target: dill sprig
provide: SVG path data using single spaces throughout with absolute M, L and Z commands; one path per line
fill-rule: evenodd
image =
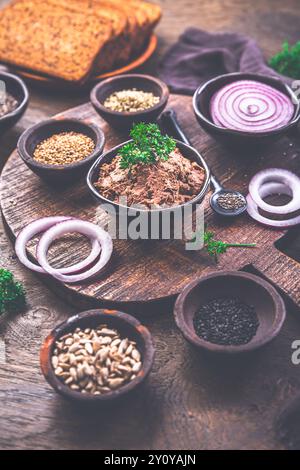
M 282 45 L 282 50 L 278 53 L 273 56 L 269 61 L 269 65 L 275 70 L 281 74 L 296 79 L 300 79 L 300 41 L 299 41 L 293 45 L 289 45 L 288 41 L 285 41 Z
M 0 315 L 6 311 L 15 311 L 24 307 L 25 303 L 25 292 L 23 287 L 21 283 L 15 281 L 13 274 L 9 271 L 3 268 L 0 268 Z
M 162 135 L 158 125 L 153 123 L 148 124 L 142 123 L 135 124 L 129 134 L 133 141 L 123 146 L 119 152 L 120 157 L 121 155 L 120 166 L 123 169 L 131 169 L 133 165 L 140 163 L 145 164 L 155 164 L 159 159 L 166 160 L 168 159 L 170 154 L 176 147 L 176 141 L 170 137 Z

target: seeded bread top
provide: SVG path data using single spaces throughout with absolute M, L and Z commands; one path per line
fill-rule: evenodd
M 126 7 L 127 11 L 128 11 L 129 15 L 134 16 L 137 22 L 138 26 L 138 27 L 143 28 L 148 24 L 148 19 L 142 7 L 141 9 L 140 2 L 136 2 L 138 3 L 134 5 L 129 1 L 127 0 L 126 1 L 118 0 L 105 0 L 109 3 L 119 8 L 120 7 Z M 94 3 L 98 3 L 100 1 L 98 0 L 90 0 Z
M 99 5 L 98 5 L 90 0 L 47 0 L 47 4 L 53 4 L 73 11 L 89 13 L 90 14 L 95 14 L 104 19 L 111 21 L 113 29 L 115 35 L 119 35 L 126 31 L 127 25 L 127 20 L 123 13 L 107 1 L 99 1 Z M 33 0 L 37 2 L 45 3 L 45 0 Z M 18 0 L 21 1 L 25 0 Z
M 59 6 L 49 5 L 38 2 L 26 0 L 10 4 L 0 12 L 0 57 L 1 61 L 60 78 L 71 81 L 80 81 L 87 77 L 91 71 L 94 61 L 111 37 L 113 32 L 110 21 L 100 21 L 99 17 L 93 14 L 70 12 Z
M 143 11 L 146 16 L 148 21 L 148 25 L 152 28 L 158 23 L 161 17 L 162 13 L 161 7 L 159 5 L 147 2 L 140 0 L 127 0 L 129 4 Z

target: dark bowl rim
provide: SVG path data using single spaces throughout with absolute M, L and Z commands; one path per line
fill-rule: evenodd
M 21 78 L 14 74 L 8 72 L 2 71 L 0 71 L 0 81 L 2 77 L 14 80 L 18 85 L 22 91 L 24 96 L 22 100 L 18 102 L 18 106 L 12 111 L 11 112 L 4 115 L 4 116 L 0 117 L 0 124 L 12 118 L 17 116 L 23 111 L 24 107 L 28 104 L 29 98 L 29 92 L 27 87 L 25 83 Z
M 192 199 L 184 203 L 184 204 L 167 207 L 164 207 L 156 209 L 146 209 L 138 207 L 131 206 L 125 206 L 110 200 L 101 195 L 95 188 L 92 182 L 92 177 L 95 171 L 101 166 L 101 162 L 109 153 L 113 153 L 128 143 L 133 141 L 129 140 L 118 145 L 114 147 L 108 151 L 99 156 L 93 164 L 88 172 L 86 179 L 87 184 L 90 191 L 100 202 L 113 205 L 113 206 L 127 210 L 134 210 L 138 212 L 149 213 L 153 213 L 179 210 L 180 209 L 192 204 L 194 204 L 201 200 L 206 194 L 210 184 L 210 170 L 204 158 L 195 148 L 180 141 L 176 139 L 174 139 L 177 145 L 182 146 L 191 150 L 199 158 L 204 169 L 206 174 L 205 182 L 199 194 Z
M 109 78 L 96 84 L 91 91 L 90 96 L 90 100 L 93 106 L 101 112 L 116 117 L 125 118 L 134 117 L 140 117 L 149 113 L 158 110 L 167 103 L 170 94 L 168 86 L 164 82 L 157 78 L 149 75 L 139 74 L 124 74 Z M 119 82 L 123 80 L 123 79 L 136 78 L 142 79 L 146 81 L 154 83 L 159 86 L 161 90 L 161 94 L 159 103 L 152 107 L 141 111 L 131 112 L 120 112 L 111 110 L 107 108 L 98 100 L 97 96 L 98 90 L 104 86 L 108 83 Z
M 273 285 L 266 280 L 254 274 L 242 271 L 222 271 L 210 273 L 193 281 L 185 287 L 176 300 L 174 308 L 174 316 L 176 324 L 186 340 L 198 348 L 204 349 L 210 352 L 227 355 L 232 355 L 256 350 L 264 346 L 273 340 L 279 333 L 284 323 L 286 316 L 286 308 L 282 298 Z M 271 298 L 274 306 L 274 320 L 271 328 L 263 339 L 251 341 L 247 344 L 235 346 L 229 345 L 220 345 L 206 341 L 197 336 L 196 333 L 192 334 L 184 318 L 184 304 L 186 299 L 193 289 L 200 284 L 205 283 L 208 279 L 223 277 L 228 279 L 228 277 L 238 277 L 257 284 L 265 290 Z
M 40 170 L 51 171 L 72 170 L 85 166 L 96 158 L 102 153 L 105 143 L 105 136 L 101 128 L 88 121 L 74 118 L 62 118 L 58 117 L 45 120 L 26 129 L 19 138 L 17 144 L 17 150 L 23 161 Z M 40 129 L 44 127 L 50 126 L 54 123 L 79 123 L 87 128 L 91 129 L 96 134 L 96 142 L 94 151 L 87 157 L 77 162 L 65 165 L 50 165 L 38 162 L 27 152 L 26 147 L 27 139 L 34 133 L 35 133 Z
M 55 391 L 64 396 L 78 401 L 87 403 L 98 402 L 106 402 L 117 398 L 126 394 L 134 389 L 144 381 L 150 373 L 153 363 L 155 351 L 153 344 L 152 337 L 148 329 L 143 325 L 134 317 L 126 313 L 117 310 L 105 309 L 93 309 L 78 313 L 69 318 L 55 327 L 43 341 L 40 350 L 40 367 L 45 379 L 52 387 Z M 55 340 L 63 335 L 65 331 L 69 329 L 70 325 L 74 325 L 74 329 L 82 319 L 98 317 L 99 315 L 99 321 L 103 322 L 110 317 L 113 316 L 123 322 L 128 324 L 133 327 L 141 338 L 144 344 L 144 355 L 142 363 L 142 367 L 135 379 L 118 389 L 103 395 L 94 395 L 84 394 L 72 390 L 55 376 L 51 362 L 51 355 Z
M 280 134 L 288 130 L 300 121 L 300 102 L 291 88 L 276 76 L 269 76 L 257 73 L 245 72 L 233 72 L 235 73 L 222 74 L 207 81 L 198 87 L 194 93 L 192 101 L 193 103 L 193 108 L 196 115 L 200 120 L 205 122 L 209 127 L 226 135 L 234 135 L 244 137 L 254 137 L 258 138 L 271 136 Z M 293 119 L 285 125 L 277 129 L 261 132 L 255 132 L 241 131 L 234 129 L 225 128 L 217 125 L 203 115 L 198 104 L 198 97 L 204 92 L 208 86 L 227 77 L 229 78 L 244 79 L 241 77 L 251 77 L 250 79 L 256 80 L 265 83 L 264 80 L 267 79 L 281 85 L 286 89 L 287 94 L 291 99 L 294 95 L 297 100 L 298 104 L 293 103 L 295 110 Z

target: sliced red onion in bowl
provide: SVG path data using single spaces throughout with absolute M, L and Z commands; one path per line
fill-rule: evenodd
M 213 122 L 221 127 L 246 132 L 261 132 L 279 129 L 289 123 L 292 119 L 295 113 L 295 109 L 290 97 L 277 89 L 264 83 L 252 80 L 239 80 L 228 84 L 221 88 L 212 96 L 210 104 L 210 112 Z
M 258 207 L 265 212 L 272 214 L 287 215 L 300 210 L 300 178 L 296 175 L 288 170 L 276 168 L 270 168 L 259 172 L 251 179 L 249 186 L 249 194 Z M 286 204 L 278 206 L 275 206 L 265 202 L 262 195 L 261 190 L 263 185 L 268 182 L 281 183 L 290 189 L 292 200 Z
M 113 248 L 112 240 L 109 234 L 100 227 L 90 222 L 75 219 L 71 219 L 60 223 L 49 228 L 42 236 L 38 244 L 37 251 L 37 255 L 38 261 L 44 270 L 58 280 L 65 283 L 77 283 L 91 278 L 99 274 L 110 260 Z M 91 239 L 96 239 L 101 246 L 101 252 L 100 257 L 92 267 L 81 273 L 75 274 L 64 274 L 50 265 L 47 259 L 47 253 L 52 242 L 63 235 L 72 232 L 77 232 L 86 236 Z
M 255 220 L 269 227 L 282 229 L 291 227 L 300 224 L 300 215 L 293 217 L 289 219 L 281 220 L 275 220 L 262 215 L 259 211 L 257 204 L 253 200 L 250 194 L 248 194 L 247 198 L 247 210 L 249 215 Z M 276 183 L 273 182 L 269 183 L 264 183 L 260 190 L 260 195 L 262 199 L 270 195 L 278 194 L 282 194 L 291 195 L 291 189 L 282 183 Z
M 16 239 L 15 246 L 16 254 L 20 262 L 28 268 L 36 272 L 45 274 L 46 272 L 42 267 L 30 261 L 27 256 L 26 249 L 27 243 L 38 234 L 47 230 L 55 225 L 72 219 L 71 217 L 59 216 L 55 216 L 51 217 L 45 217 L 34 221 L 30 223 L 21 230 Z M 96 260 L 100 253 L 101 247 L 98 240 L 94 239 L 92 242 L 92 248 L 88 257 L 80 262 L 68 267 L 58 269 L 59 273 L 68 274 L 75 273 L 87 268 L 92 263 Z

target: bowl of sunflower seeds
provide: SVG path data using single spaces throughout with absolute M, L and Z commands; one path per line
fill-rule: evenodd
M 43 374 L 49 384 L 53 387 L 55 391 L 67 398 L 92 403 L 112 400 L 124 395 L 137 388 L 147 377 L 153 364 L 154 350 L 150 333 L 137 319 L 125 313 L 113 310 L 103 310 L 99 309 L 86 311 L 78 314 L 59 325 L 50 333 L 43 343 L 40 352 L 40 363 Z

